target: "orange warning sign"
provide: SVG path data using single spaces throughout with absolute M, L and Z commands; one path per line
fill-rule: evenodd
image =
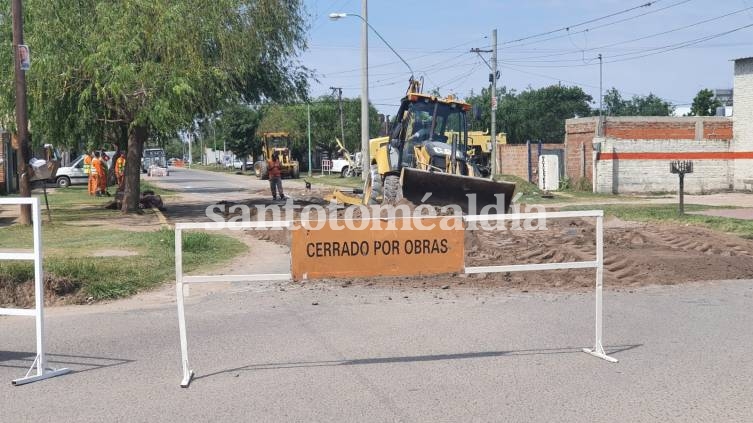
M 337 229 L 325 224 L 321 229 L 308 229 L 299 225 L 292 230 L 291 263 L 293 279 L 297 281 L 309 279 L 384 276 L 407 276 L 462 272 L 464 268 L 464 234 L 462 219 L 447 225 L 448 217 L 426 217 L 414 225 L 408 224 L 404 225 L 399 221 L 373 220 L 363 225 L 342 225 Z M 445 224 L 439 225 L 443 218 Z

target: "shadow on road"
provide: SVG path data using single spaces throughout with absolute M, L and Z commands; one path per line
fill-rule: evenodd
M 407 356 L 385 357 L 358 359 L 330 360 L 297 362 L 254 364 L 215 372 L 195 377 L 194 380 L 206 378 L 222 374 L 243 371 L 251 371 L 298 368 L 328 367 L 360 365 L 424 362 L 502 357 L 562 354 L 582 353 L 582 347 L 564 347 L 548 349 L 527 349 L 504 351 L 490 351 L 414 356 Z M 642 347 L 644 344 L 629 344 L 623 345 L 605 346 L 608 355 L 612 355 L 637 348 Z
M 101 357 L 58 354 L 46 354 L 49 367 L 69 367 L 74 373 L 80 373 L 128 364 L 135 362 L 135 360 L 120 358 Z M 11 368 L 28 369 L 36 357 L 36 353 L 28 352 L 20 352 L 0 351 L 0 367 Z

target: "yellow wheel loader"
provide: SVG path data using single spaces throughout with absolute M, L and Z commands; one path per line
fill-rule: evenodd
M 482 177 L 489 177 L 491 173 L 492 147 L 490 132 L 476 131 L 468 131 L 468 144 L 470 159 L 478 169 Z M 502 132 L 497 134 L 496 140 L 498 144 L 507 144 L 506 134 Z
M 423 203 L 437 205 L 458 205 L 464 212 L 478 213 L 487 205 L 502 206 L 496 212 L 507 212 L 516 186 L 514 183 L 494 181 L 482 178 L 480 170 L 469 157 L 467 114 L 471 106 L 452 97 L 442 98 L 420 93 L 420 82 L 412 80 L 406 96 L 402 100 L 389 136 L 370 140 L 371 169 L 367 169 L 367 178 L 361 198 L 335 191 L 334 199 L 349 204 L 394 204 L 404 198 L 417 205 Z
M 285 132 L 264 132 L 262 135 L 262 158 L 254 163 L 254 172 L 258 179 L 268 179 L 268 162 L 274 153 L 278 153 L 281 164 L 281 176 L 284 178 L 288 177 L 298 179 L 300 174 L 300 167 L 299 162 L 291 158 L 289 133 Z

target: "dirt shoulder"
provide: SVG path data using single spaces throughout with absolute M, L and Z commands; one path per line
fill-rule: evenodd
M 606 219 L 604 237 L 604 284 L 609 289 L 631 289 L 640 286 L 674 284 L 698 281 L 749 278 L 753 273 L 753 241 L 737 236 L 695 226 L 667 223 L 622 221 L 613 217 Z M 473 266 L 594 260 L 595 256 L 595 229 L 593 221 L 583 219 L 549 220 L 545 231 L 469 231 L 466 236 L 466 265 Z M 554 289 L 568 291 L 591 290 L 595 282 L 594 269 L 504 273 L 469 275 L 460 274 L 425 277 L 350 279 L 324 280 L 325 284 L 344 286 L 352 285 L 417 289 L 434 288 L 470 287 L 488 289 L 510 289 L 521 291 Z M 267 253 L 287 263 L 289 235 L 286 231 L 255 232 L 235 234 L 241 237 L 252 237 L 253 241 L 244 240 L 255 249 L 253 253 L 263 256 Z M 167 214 L 169 221 L 206 221 L 207 197 L 183 196 L 179 206 L 170 207 Z M 742 193 L 726 193 L 698 196 L 686 196 L 686 203 L 722 206 L 737 206 L 753 204 L 753 195 Z M 323 198 L 333 189 L 315 184 L 308 190 L 299 184 L 287 184 L 286 191 L 300 207 L 312 198 Z M 251 206 L 272 204 L 263 185 L 255 185 L 245 193 L 246 200 L 236 196 L 235 203 Z M 608 203 L 668 204 L 676 201 L 672 196 L 637 200 L 631 197 L 616 197 Z M 603 197 L 562 203 L 569 206 L 594 204 L 594 208 L 605 201 Z M 249 256 L 239 256 L 230 265 L 243 267 L 249 260 Z

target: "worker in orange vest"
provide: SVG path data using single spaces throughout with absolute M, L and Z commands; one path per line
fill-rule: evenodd
M 103 149 L 100 154 L 100 162 L 103 172 L 104 173 L 100 173 L 99 182 L 99 186 L 100 194 L 110 196 L 109 192 L 107 192 L 108 180 L 108 168 L 107 164 L 110 158 Z
M 92 158 L 90 181 L 93 180 L 95 191 L 95 196 L 102 196 L 104 190 L 102 188 L 102 179 L 105 179 L 107 176 L 105 168 L 99 151 L 95 151 L 93 160 Z
M 281 178 L 281 164 L 278 151 L 273 152 L 271 160 L 269 160 L 267 164 L 268 168 L 268 174 L 273 200 L 277 200 L 277 195 L 279 191 L 279 200 L 284 200 L 287 198 L 284 196 Z
M 93 154 L 86 153 L 83 160 L 84 166 L 83 164 L 83 169 L 88 178 L 88 191 L 89 195 L 95 195 L 95 187 L 93 178 L 91 176 L 91 165 L 93 158 Z
M 126 161 L 124 152 L 120 152 L 117 159 L 115 163 L 115 172 L 117 180 L 118 191 L 122 191 L 124 188 L 124 183 L 125 169 Z

